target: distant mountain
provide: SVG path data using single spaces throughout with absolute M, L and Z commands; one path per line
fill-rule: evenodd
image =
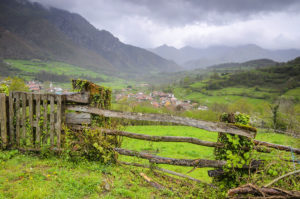
M 150 50 L 153 52 L 167 59 L 172 60 L 181 65 L 186 69 L 190 69 L 201 68 L 209 66 L 223 63 L 234 62 L 245 62 L 250 60 L 259 59 L 271 59 L 275 61 L 282 62 L 290 60 L 295 58 L 300 55 L 300 50 L 295 49 L 279 50 L 272 50 L 264 49 L 258 46 L 253 44 L 248 44 L 250 45 L 245 45 L 233 47 L 225 46 L 213 46 L 205 48 L 195 48 L 187 46 L 180 49 L 164 45 Z
M 181 68 L 178 65 L 144 49 L 122 43 L 108 31 L 97 29 L 81 16 L 67 11 L 54 8 L 46 8 L 37 3 L 32 3 L 26 0 L 0 0 L 0 58 L 27 59 L 31 59 L 36 58 L 44 60 L 52 60 L 61 61 L 100 71 L 107 74 L 115 74 L 126 73 L 127 75 L 134 74 L 147 74 L 151 72 L 175 71 Z

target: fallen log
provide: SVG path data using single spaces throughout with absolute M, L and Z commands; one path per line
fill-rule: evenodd
M 257 132 L 252 129 L 247 129 L 233 125 L 219 122 L 214 122 L 199 120 L 194 119 L 163 114 L 150 114 L 142 113 L 126 112 L 122 112 L 107 110 L 100 109 L 93 107 L 81 105 L 68 105 L 67 110 L 77 111 L 81 112 L 90 113 L 98 115 L 102 115 L 106 117 L 121 118 L 136 120 L 152 121 L 174 123 L 183 125 L 190 126 L 206 130 L 216 132 L 229 133 L 244 136 L 251 138 L 254 138 Z
M 227 193 L 227 194 L 229 197 L 238 196 L 238 198 L 240 198 L 244 195 L 246 195 L 249 199 L 249 194 L 253 195 L 254 196 L 261 196 L 264 198 L 288 198 L 300 198 L 300 192 L 296 191 L 289 191 L 283 190 L 276 188 L 268 188 L 264 187 L 262 188 L 256 187 L 257 186 L 251 184 L 248 184 L 243 186 L 232 189 L 230 189 Z
M 291 151 L 297 154 L 300 154 L 300 149 L 296 148 L 294 148 L 287 146 L 275 144 L 262 141 L 257 140 L 253 140 L 254 144 L 260 146 L 258 145 L 265 146 L 279 150 L 290 151 Z

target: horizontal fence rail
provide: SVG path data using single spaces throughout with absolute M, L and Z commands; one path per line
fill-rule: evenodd
M 254 140 L 254 144 L 256 145 L 270 147 L 268 148 L 273 148 L 278 150 L 287 151 L 293 152 L 297 154 L 300 154 L 300 149 L 287 146 L 275 144 L 262 141 L 256 140 Z
M 107 129 L 99 128 L 91 128 L 94 130 L 98 129 L 99 130 L 103 133 L 109 135 L 123 136 L 126 137 L 135 139 L 151 141 L 156 142 L 182 142 L 209 147 L 221 147 L 225 146 L 221 143 L 217 142 L 204 141 L 193 137 L 172 136 L 153 136 L 144 134 L 140 134 L 129 132 L 124 131 Z M 78 125 L 72 125 L 70 126 L 72 130 L 82 130 L 90 127 Z M 258 146 L 254 146 L 254 149 L 260 152 L 270 153 L 271 151 L 265 148 L 262 148 Z M 250 149 L 244 148 L 242 149 L 244 150 L 248 150 Z
M 193 119 L 175 116 L 159 114 L 134 113 L 132 112 L 122 112 L 107 110 L 100 109 L 93 107 L 81 105 L 68 105 L 67 110 L 77 111 L 82 112 L 106 116 L 104 117 L 121 118 L 135 120 L 140 120 L 160 122 L 169 122 L 183 125 L 190 126 L 202 129 L 209 131 L 217 132 L 234 134 L 243 136 L 251 138 L 255 138 L 256 132 L 250 131 L 251 130 L 242 129 L 233 125 L 217 122 L 212 122 Z
M 149 162 L 159 164 L 164 164 L 180 166 L 194 167 L 201 168 L 205 167 L 222 168 L 227 164 L 227 162 L 223 160 L 217 160 L 197 159 L 178 159 L 172 158 L 162 157 L 147 153 L 134 151 L 126 149 L 118 148 L 113 149 L 120 154 L 122 155 L 139 157 L 140 158 L 149 160 Z M 249 168 L 256 168 L 260 165 L 260 161 L 254 161 L 249 165 L 245 165 L 242 167 L 246 169 Z

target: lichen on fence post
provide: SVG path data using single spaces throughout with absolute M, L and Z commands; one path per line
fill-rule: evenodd
M 223 169 L 224 172 L 220 175 L 217 176 L 213 179 L 215 183 L 220 185 L 220 187 L 226 189 L 230 188 L 235 187 L 243 183 L 250 171 L 246 169 L 242 169 L 243 165 L 250 165 L 253 148 L 254 145 L 252 139 L 244 136 L 235 135 L 231 134 L 223 133 L 219 133 L 218 138 L 218 142 L 222 143 L 223 147 L 216 147 L 214 152 L 216 160 L 226 160 L 227 162 L 226 166 Z M 248 125 L 249 121 L 249 116 L 242 114 L 235 114 L 231 113 L 227 114 L 225 113 L 220 116 L 220 121 L 230 123 L 239 127 L 243 127 L 256 132 L 255 128 Z
M 100 86 L 93 83 L 87 80 L 84 80 L 78 79 L 76 80 L 72 80 L 72 85 L 74 90 L 81 92 L 88 92 L 90 95 L 90 106 L 96 107 L 102 109 L 110 109 L 111 107 L 111 96 L 112 92 L 111 89 Z M 105 126 L 110 124 L 110 118 L 108 118 L 101 116 L 96 115 L 92 115 L 93 122 L 97 124 L 97 126 Z
M 102 132 L 100 128 L 87 128 L 78 134 L 73 134 L 72 132 L 68 132 L 69 138 L 77 141 L 81 139 L 81 143 L 74 146 L 68 146 L 71 148 L 77 147 L 78 155 L 82 155 L 86 157 L 91 160 L 99 160 L 105 163 L 115 163 L 117 160 L 117 153 L 113 149 L 120 146 L 121 141 L 118 136 L 112 135 L 107 135 Z M 72 80 L 72 85 L 74 90 L 80 92 L 88 92 L 90 97 L 89 101 L 89 105 L 101 109 L 111 109 L 111 96 L 112 92 L 111 89 L 100 86 L 86 80 L 79 80 Z M 117 127 L 111 123 L 111 119 L 107 117 L 92 114 L 92 127 L 102 127 L 108 129 L 113 129 Z M 73 144 L 72 140 L 69 144 Z M 78 151 L 78 148 L 83 149 Z M 86 140 L 83 143 L 82 140 Z

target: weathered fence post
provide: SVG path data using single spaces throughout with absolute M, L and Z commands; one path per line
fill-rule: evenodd
M 111 107 L 111 93 L 112 93 L 111 89 L 100 86 L 86 80 L 82 80 L 78 79 L 80 80 L 72 80 L 72 83 L 73 89 L 79 90 L 81 92 L 85 92 L 89 93 L 90 99 L 89 98 L 90 106 L 91 106 L 102 109 L 110 109 Z M 102 116 L 96 115 L 91 115 L 93 121 L 97 123 L 98 125 L 103 126 L 110 123 L 110 118 Z
M 253 149 L 254 144 L 251 138 L 245 136 L 229 134 L 230 133 L 219 133 L 218 138 L 218 143 L 222 143 L 222 147 L 216 147 L 214 152 L 216 160 L 225 160 L 228 162 L 223 169 L 216 170 L 210 171 L 209 175 L 214 178 L 214 182 L 222 184 L 221 186 L 227 187 L 231 188 L 232 187 L 238 186 L 243 175 L 248 175 L 249 171 L 246 169 L 242 169 L 243 165 L 251 165 L 251 152 Z M 223 114 L 220 119 L 222 123 L 223 122 L 231 123 L 232 125 L 236 125 L 240 127 L 243 127 L 256 132 L 256 129 L 252 127 L 246 125 L 242 125 L 236 124 L 235 114 L 231 113 L 229 114 Z

